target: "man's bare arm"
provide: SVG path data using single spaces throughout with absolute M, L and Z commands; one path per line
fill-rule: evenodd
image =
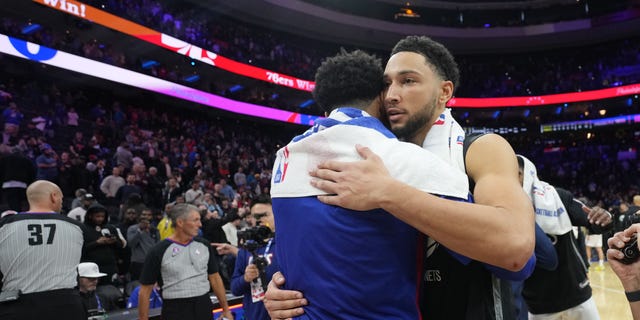
M 495 135 L 486 135 L 477 139 L 467 151 L 466 164 L 468 174 L 476 183 L 474 191 L 475 204 L 449 200 L 428 194 L 394 179 L 390 176 L 381 159 L 367 148 L 358 147 L 358 151 L 365 160 L 350 163 L 331 161 L 323 163 L 311 175 L 324 180 L 314 180 L 311 184 L 334 196 L 318 196 L 322 202 L 356 210 L 384 209 L 451 249 L 470 258 L 512 271 L 520 270 L 532 255 L 535 243 L 534 220 L 533 208 L 518 179 L 518 167 L 515 154 L 510 145 L 502 137 Z
M 150 300 L 151 293 L 154 285 L 141 285 L 138 296 L 138 312 L 140 320 L 147 320 L 149 312 Z
M 218 272 L 208 275 L 208 279 L 211 287 L 214 293 L 218 299 L 220 306 L 223 310 L 222 312 L 222 316 L 229 320 L 233 320 L 233 315 L 232 315 L 226 298 L 226 294 L 223 282 Z

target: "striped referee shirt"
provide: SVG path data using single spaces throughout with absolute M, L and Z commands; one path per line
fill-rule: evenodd
M 24 294 L 61 289 L 73 289 L 77 284 L 77 265 L 79 264 L 85 239 L 85 227 L 78 222 L 56 213 L 21 213 L 0 219 L 0 271 L 4 275 L 2 291 L 19 290 Z
M 162 295 L 164 299 L 188 298 L 202 296 L 210 291 L 210 284 L 207 276 L 218 272 L 218 261 L 208 241 L 202 238 L 197 237 L 185 245 L 174 242 L 168 238 L 161 241 L 153 247 L 146 257 L 140 279 L 142 285 L 152 285 L 157 281 L 162 288 Z

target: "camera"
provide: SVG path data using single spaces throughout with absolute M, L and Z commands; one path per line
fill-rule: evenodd
M 636 261 L 637 261 L 640 256 L 640 251 L 638 248 L 637 239 L 637 235 L 634 234 L 634 235 L 629 241 L 625 243 L 625 246 L 621 249 L 620 250 L 624 255 L 624 259 L 623 257 L 620 261 L 625 264 L 630 264 Z
M 268 240 L 273 237 L 273 233 L 270 228 L 265 226 L 259 225 L 242 231 L 237 231 L 238 242 L 239 246 L 249 251 L 254 251 L 258 248 L 262 246 L 267 244 Z
M 237 235 L 238 237 L 238 246 L 245 249 L 251 253 L 253 261 L 259 272 L 259 276 L 262 286 L 265 291 L 268 283 L 266 276 L 266 269 L 268 262 L 264 256 L 258 256 L 256 250 L 261 247 L 267 244 L 274 234 L 269 227 L 258 225 L 258 226 L 247 229 L 243 231 L 238 231 Z M 253 282 L 257 282 L 256 278 Z

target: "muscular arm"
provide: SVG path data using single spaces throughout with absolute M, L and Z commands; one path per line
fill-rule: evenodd
M 147 320 L 148 318 L 150 299 L 151 294 L 154 284 L 150 285 L 141 285 L 139 292 L 138 301 L 138 312 L 140 320 Z
M 335 196 L 319 196 L 320 200 L 326 203 L 357 210 L 366 210 L 374 208 L 382 208 L 436 240 L 452 250 L 467 257 L 512 271 L 520 270 L 532 255 L 535 243 L 533 206 L 523 190 L 518 179 L 518 167 L 515 153 L 507 142 L 499 136 L 490 134 L 477 139 L 467 151 L 466 161 L 467 173 L 477 185 L 473 191 L 476 204 L 449 200 L 425 193 L 391 177 L 380 159 L 367 148 L 358 147 L 358 151 L 365 159 L 361 161 L 346 163 L 331 161 L 323 163 L 312 175 L 325 180 L 313 180 L 313 185 Z
M 219 303 L 223 310 L 222 313 L 224 317 L 231 320 L 233 317 L 230 311 L 228 303 L 226 298 L 226 294 L 223 282 L 218 272 L 211 274 L 207 275 L 212 289 L 217 298 Z

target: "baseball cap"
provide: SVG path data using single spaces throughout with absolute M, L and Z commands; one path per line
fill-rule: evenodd
M 52 147 L 48 144 L 45 143 L 40 146 L 40 150 L 42 151 L 50 149 L 52 149 Z
M 84 263 L 80 263 L 78 266 L 78 273 L 80 277 L 93 278 L 97 278 L 102 277 L 107 275 L 107 274 L 99 272 L 99 269 L 97 264 L 90 262 L 86 262 Z
M 87 193 L 83 196 L 83 200 L 94 200 L 95 198 L 91 193 Z

